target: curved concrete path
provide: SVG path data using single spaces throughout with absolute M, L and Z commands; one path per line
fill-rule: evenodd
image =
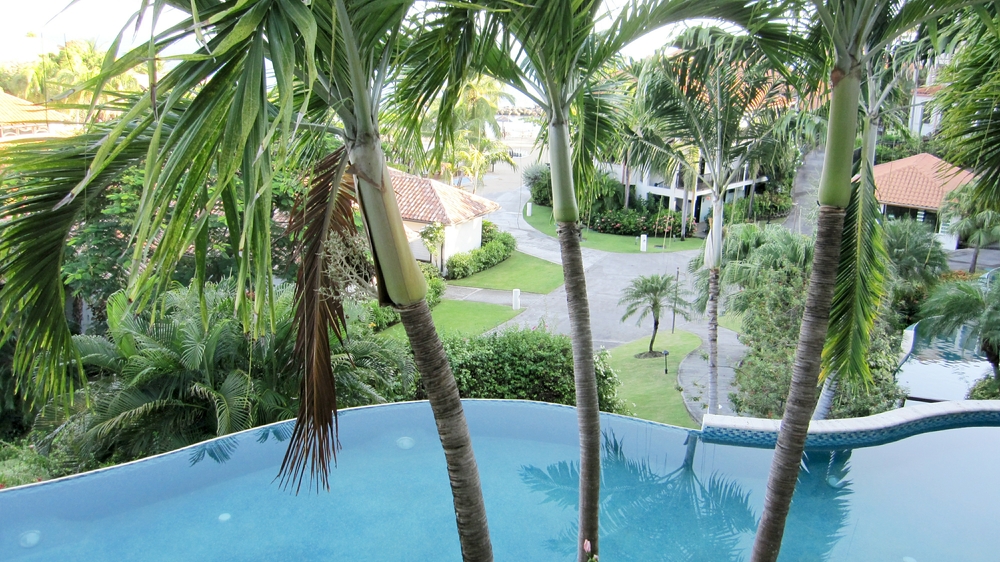
M 649 335 L 651 330 L 651 319 L 639 326 L 632 320 L 621 322 L 622 308 L 617 305 L 622 288 L 637 276 L 658 273 L 675 274 L 680 268 L 682 280 L 687 276 L 687 265 L 701 250 L 651 254 L 619 254 L 584 248 L 583 253 L 591 311 L 591 324 L 595 349 L 602 347 L 610 349 Z M 559 246 L 557 240 L 536 230 L 523 220 L 521 209 L 530 197 L 526 188 L 487 192 L 482 194 L 500 203 L 502 209 L 486 217 L 511 234 L 518 240 L 518 251 L 555 263 L 561 263 Z M 681 361 L 678 378 L 689 413 L 699 424 L 705 408 L 701 403 L 707 401 L 708 365 L 702 356 L 707 354 L 707 326 L 703 317 L 696 317 L 691 321 L 677 320 L 677 328 L 694 333 L 702 338 L 703 345 Z M 521 292 L 521 305 L 526 311 L 496 329 L 512 326 L 534 327 L 543 325 L 553 332 L 570 334 L 565 289 L 563 285 L 547 295 L 541 295 Z M 746 349 L 738 340 L 735 332 L 719 327 L 720 368 L 719 373 L 720 403 L 723 413 L 733 414 L 728 398 L 732 388 L 733 368 L 746 353 Z M 453 286 L 449 285 L 444 298 L 466 300 L 511 305 L 511 292 Z

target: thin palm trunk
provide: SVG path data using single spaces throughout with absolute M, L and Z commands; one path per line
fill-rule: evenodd
M 415 362 L 432 408 L 439 435 L 445 454 L 451 486 L 463 557 L 467 561 L 489 561 L 493 558 L 485 508 L 476 461 L 474 456 L 471 438 L 461 402 L 458 389 L 440 339 L 435 329 L 429 307 L 424 299 L 415 305 L 400 310 L 400 317 L 414 353 Z
M 380 270 L 379 283 L 380 300 L 397 306 L 414 355 L 414 359 L 434 414 L 448 469 L 463 559 L 467 561 L 492 561 L 492 551 L 482 491 L 470 435 L 456 383 L 426 302 L 426 282 L 409 249 L 381 146 L 373 135 L 360 135 L 350 153 L 363 215 L 370 235 L 376 266 Z
M 754 545 L 751 562 L 775 562 L 779 552 L 787 515 L 796 484 L 810 420 L 817 401 L 816 390 L 838 268 L 845 213 L 850 200 L 853 151 L 857 133 L 857 121 L 860 92 L 860 69 L 847 74 L 835 68 L 825 160 L 819 193 L 821 205 L 818 220 L 813 266 L 804 314 L 795 356 L 791 386 L 780 428 L 765 497 L 765 504 Z
M 976 272 L 978 259 L 980 251 L 980 245 L 981 244 L 977 243 L 974 248 L 974 252 L 972 258 L 969 270 L 970 275 L 971 274 Z
M 659 325 L 659 321 L 658 317 L 654 316 L 653 326 L 653 330 L 649 346 L 649 353 L 652 354 L 655 340 L 658 330 Z
M 824 420 L 828 418 L 832 408 L 835 396 L 839 383 L 837 372 L 832 372 L 827 376 L 822 388 L 817 406 L 812 416 L 812 420 Z
M 553 119 L 549 126 L 550 162 L 553 190 L 553 212 L 557 225 L 565 282 L 573 352 L 576 404 L 580 436 L 580 478 L 579 503 L 578 562 L 587 562 L 590 555 L 598 555 L 598 534 L 601 457 L 600 443 L 601 437 L 599 404 L 593 356 L 593 346 L 585 274 L 580 242 L 579 212 L 573 187 L 570 140 L 567 119 Z M 584 547 L 585 541 L 590 543 L 589 555 Z
M 718 315 L 719 281 L 720 273 L 719 268 L 714 267 L 709 270 L 709 294 L 707 306 L 708 322 L 709 356 L 709 404 L 708 413 L 717 414 L 719 410 L 718 395 Z

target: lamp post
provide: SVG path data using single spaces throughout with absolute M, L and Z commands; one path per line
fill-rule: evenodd
M 665 375 L 669 375 L 668 362 L 669 351 L 663 349 L 662 353 L 664 360 L 664 371 Z

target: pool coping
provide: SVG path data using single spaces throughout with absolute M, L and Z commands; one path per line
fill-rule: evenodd
M 867 417 L 830 420 L 814 420 L 810 422 L 806 447 L 813 449 L 852 449 L 879 445 L 927 432 L 974 426 L 1000 426 L 1000 401 L 990 400 L 966 400 L 933 403 L 910 406 Z M 700 436 L 704 442 L 766 448 L 774 448 L 782 420 L 705 414 Z

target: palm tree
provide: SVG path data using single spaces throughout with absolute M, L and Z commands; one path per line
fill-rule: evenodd
M 994 208 L 1000 194 L 1000 137 L 996 123 L 996 108 L 1000 101 L 1000 41 L 995 32 L 998 15 L 995 11 L 980 10 L 975 14 L 969 9 L 956 23 L 959 28 L 955 43 L 962 46 L 942 74 L 940 82 L 944 86 L 935 96 L 934 105 L 941 110 L 941 121 L 938 136 L 947 149 L 949 161 L 973 170 L 978 176 L 973 198 L 983 208 Z
M 940 275 L 948 271 L 947 257 L 938 240 L 927 225 L 910 219 L 886 221 L 883 228 L 885 245 L 890 264 L 891 273 L 889 285 L 894 309 L 904 315 L 906 324 L 912 323 L 917 315 L 920 304 L 926 297 L 928 293 L 938 282 Z
M 664 25 L 696 17 L 730 20 L 772 39 L 784 37 L 770 22 L 770 8 L 755 2 L 714 0 L 697 3 L 675 0 L 661 2 L 630 0 L 606 30 L 598 31 L 596 27 L 603 3 L 598 0 L 533 0 L 526 2 L 503 0 L 476 1 L 451 2 L 432 17 L 428 29 L 409 49 L 407 67 L 415 71 L 398 86 L 406 99 L 422 99 L 411 111 L 414 120 L 443 91 L 436 135 L 440 140 L 451 136 L 452 119 L 446 113 L 455 103 L 470 69 L 489 75 L 526 95 L 545 111 L 553 190 L 553 217 L 556 222 L 563 264 L 572 337 L 581 443 L 580 525 L 577 543 L 578 561 L 583 562 L 598 554 L 598 522 L 600 479 L 600 425 L 589 308 L 580 242 L 580 215 L 573 171 L 574 151 L 570 127 L 573 107 L 595 74 L 628 43 Z
M 826 56 L 830 61 L 830 101 L 824 165 L 819 188 L 819 212 L 814 263 L 793 372 L 793 378 L 768 481 L 764 510 L 753 548 L 752 562 L 773 562 L 778 556 L 786 518 L 796 482 L 809 423 L 816 405 L 816 388 L 820 373 L 840 255 L 845 215 L 852 196 L 852 162 L 856 138 L 862 80 L 867 64 L 880 56 L 885 48 L 916 27 L 976 1 L 958 3 L 947 0 L 813 0 L 812 4 L 818 24 L 833 50 Z
M 679 281 L 672 276 L 656 274 L 648 276 L 641 276 L 633 279 L 623 291 L 618 304 L 627 306 L 621 319 L 622 323 L 634 315 L 638 314 L 637 325 L 641 324 L 642 320 L 651 315 L 653 319 L 653 330 L 648 350 L 650 356 L 654 355 L 653 347 L 659 326 L 661 312 L 670 311 L 683 317 L 688 318 L 687 310 L 690 305 L 684 298 L 687 294 L 687 290 L 681 289 L 679 285 Z
M 1000 381 L 1000 284 L 961 281 L 939 285 L 921 308 L 921 328 L 928 330 L 932 334 L 946 336 L 963 327 L 970 329 L 970 336 L 978 338 L 980 349 L 992 366 L 995 380 Z
M 0 191 L 0 206 L 7 221 L 0 221 L 0 276 L 8 280 L 0 299 L 0 325 L 20 334 L 14 365 L 24 380 L 37 371 L 39 396 L 65 395 L 75 380 L 65 376 L 66 358 L 75 356 L 65 321 L 59 267 L 66 234 L 79 216 L 82 201 L 103 191 L 124 168 L 146 160 L 146 181 L 134 232 L 135 248 L 129 295 L 137 307 L 149 302 L 156 289 L 163 289 L 183 250 L 195 248 L 197 286 L 204 283 L 207 217 L 223 212 L 239 267 L 235 309 L 244 328 L 263 333 L 274 323 L 265 311 L 274 297 L 270 255 L 271 182 L 275 163 L 311 168 L 305 203 L 293 221 L 301 261 L 296 288 L 296 366 L 303 375 L 298 421 L 282 466 L 283 482 L 300 490 L 307 471 L 315 488 L 324 487 L 339 444 L 335 433 L 337 397 L 329 339 L 342 333 L 343 318 L 335 280 L 326 275 L 322 250 L 328 235 L 353 228 L 352 195 L 358 199 L 375 260 L 380 303 L 398 309 L 435 416 L 449 471 L 463 556 L 468 560 L 492 560 L 485 509 L 470 437 L 456 385 L 425 301 L 426 284 L 409 248 L 381 146 L 379 111 L 403 43 L 411 0 L 388 0 L 375 4 L 358 0 L 207 2 L 166 0 L 166 4 L 193 15 L 185 21 L 156 35 L 149 42 L 105 64 L 102 74 L 83 86 L 95 88 L 95 98 L 109 79 L 148 60 L 151 85 L 147 93 L 116 105 L 122 117 L 71 140 L 16 146 L 0 155 L 10 181 Z M 155 75 L 156 55 L 187 39 L 199 47 L 161 77 Z M 326 157 L 328 134 L 341 138 L 345 146 Z
M 732 36 L 714 28 L 693 28 L 675 43 L 683 52 L 673 56 L 655 56 L 645 63 L 638 86 L 637 105 L 643 118 L 637 127 L 642 136 L 637 140 L 646 150 L 639 152 L 636 162 L 653 163 L 659 154 L 667 153 L 677 165 L 690 169 L 696 180 L 712 187 L 712 221 L 705 249 L 704 263 L 709 270 L 708 315 L 709 347 L 709 413 L 718 413 L 718 322 L 719 278 L 722 261 L 723 231 L 723 203 L 729 185 L 741 175 L 745 164 L 779 133 L 779 110 L 787 105 L 774 65 L 766 54 L 758 49 L 752 39 Z M 682 150 L 684 146 L 696 148 L 706 164 L 703 171 L 691 163 Z
M 950 232 L 957 235 L 974 248 L 973 255 L 968 273 L 975 273 L 981 248 L 1000 240 L 1000 213 L 994 210 L 995 204 L 989 207 L 983 207 L 976 198 L 976 183 L 970 183 L 950 192 L 944 206 L 943 213 L 954 221 L 950 223 Z

